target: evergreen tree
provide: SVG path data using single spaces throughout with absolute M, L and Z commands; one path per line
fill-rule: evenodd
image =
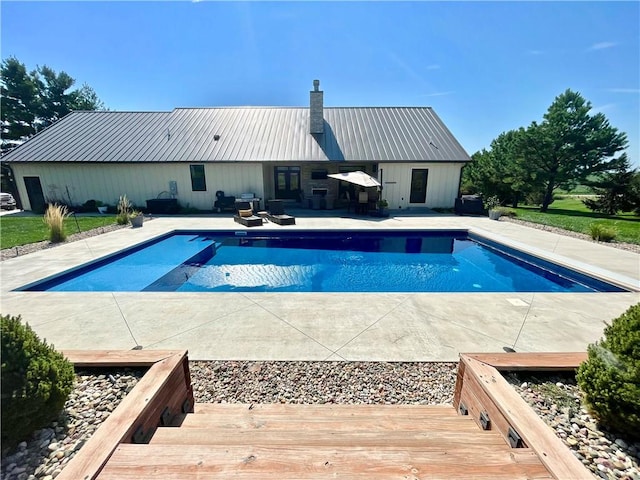
M 623 157 L 614 156 L 627 147 L 627 136 L 610 125 L 603 113 L 590 114 L 591 104 L 579 94 L 568 89 L 556 98 L 545 114 L 541 124 L 534 122 L 527 128 L 524 137 L 523 150 L 526 166 L 542 187 L 543 196 L 541 211 L 545 213 L 553 198 L 553 191 L 558 187 L 569 188 L 585 181 L 590 175 L 619 169 L 624 161 Z
M 591 210 L 609 215 L 614 215 L 619 211 L 630 211 L 634 209 L 634 202 L 632 198 L 631 185 L 638 172 L 630 169 L 630 164 L 625 153 L 620 158 L 622 163 L 617 170 L 600 175 L 597 180 L 587 181 L 585 184 L 592 187 L 593 191 L 597 195 L 597 199 L 587 199 L 582 202 Z
M 85 84 L 80 89 L 71 90 L 76 81 L 64 71 L 58 73 L 45 65 L 31 72 L 27 71 L 26 66 L 13 56 L 3 61 L 0 69 L 2 144 L 3 150 L 15 147 L 42 129 L 74 110 L 93 110 L 104 109 L 104 105 L 92 88 Z

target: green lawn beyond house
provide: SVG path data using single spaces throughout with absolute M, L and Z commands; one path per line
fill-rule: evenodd
M 627 213 L 614 216 L 610 216 L 593 212 L 584 205 L 579 197 L 564 197 L 556 200 L 552 203 L 546 213 L 541 213 L 538 207 L 532 207 L 524 206 L 509 210 L 516 212 L 516 218 L 534 223 L 542 224 L 582 233 L 589 235 L 589 225 L 596 223 L 614 229 L 617 233 L 615 241 L 640 244 L 640 216 Z
M 27 244 L 48 240 L 48 231 L 41 216 L 31 216 L 27 217 L 10 215 L 0 217 L 0 248 L 4 249 Z M 115 224 L 115 216 L 111 215 L 86 217 L 82 216 L 66 218 L 64 224 L 67 235 Z

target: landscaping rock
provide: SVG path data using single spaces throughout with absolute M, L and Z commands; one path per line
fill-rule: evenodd
M 523 374 L 510 374 L 505 377 L 533 409 L 554 431 L 592 473 L 594 477 L 617 480 L 640 480 L 640 461 L 637 455 L 637 449 L 632 449 L 633 445 L 613 433 L 599 427 L 596 421 L 581 404 L 583 396 L 572 375 L 563 375 L 561 380 L 555 375 L 541 375 L 537 377 Z M 563 405 L 558 412 L 544 407 L 560 403 Z M 528 388 L 522 388 L 523 383 L 527 383 Z

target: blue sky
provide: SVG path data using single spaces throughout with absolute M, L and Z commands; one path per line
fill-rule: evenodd
M 387 2 L 125 2 L 20 2 L 3 0 L 1 6 L 1 57 L 15 56 L 30 69 L 42 64 L 69 73 L 80 84 L 89 83 L 110 110 L 170 110 L 176 107 L 246 105 L 306 106 L 313 79 L 320 79 L 326 106 L 432 106 L 470 154 L 486 146 L 501 132 L 539 121 L 556 96 L 568 88 L 579 92 L 617 128 L 629 135 L 629 154 L 636 167 L 640 159 L 640 2 Z

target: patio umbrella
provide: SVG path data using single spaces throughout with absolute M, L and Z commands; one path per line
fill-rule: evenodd
M 351 172 L 347 172 L 343 173 L 331 174 L 327 175 L 328 177 L 344 181 L 358 185 L 364 187 L 380 187 L 381 185 L 379 181 L 375 178 L 361 171 L 355 171 Z

